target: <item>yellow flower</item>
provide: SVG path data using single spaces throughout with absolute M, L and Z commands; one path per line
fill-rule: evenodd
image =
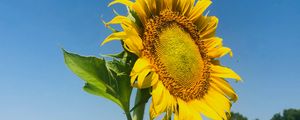
M 219 58 L 229 53 L 232 56 L 231 48 L 223 47 L 221 38 L 215 36 L 218 20 L 216 16 L 203 16 L 202 14 L 211 3 L 211 0 L 198 0 L 195 5 L 195 0 L 136 0 L 135 2 L 127 0 L 115 0 L 108 5 L 119 3 L 126 5 L 131 13 L 127 16 L 117 16 L 106 24 L 121 24 L 123 31 L 113 33 L 104 40 L 103 44 L 113 40 L 121 39 L 124 43 L 124 48 L 129 51 L 135 54 L 139 57 L 134 66 L 131 73 L 131 83 L 134 87 L 141 88 L 152 88 L 152 102 L 150 106 L 150 115 L 152 119 L 164 113 L 168 116 L 174 115 L 174 119 L 185 120 L 197 120 L 201 119 L 200 113 L 211 119 L 218 120 L 227 119 L 226 114 L 230 113 L 231 103 L 237 101 L 237 95 L 226 80 L 223 78 L 241 79 L 235 72 L 228 68 L 220 65 L 218 58 Z

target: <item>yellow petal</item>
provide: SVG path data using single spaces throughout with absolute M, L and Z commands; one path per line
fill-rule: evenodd
M 151 14 L 154 16 L 158 14 L 157 11 L 156 0 L 145 0 L 146 3 L 149 9 Z
M 194 1 L 196 0 L 180 0 L 179 3 L 179 9 L 181 14 L 184 15 L 188 15 L 189 14 L 191 9 L 194 4 Z
M 144 70 L 139 74 L 138 78 L 138 82 L 137 87 L 143 89 L 141 88 L 146 88 L 151 87 L 151 79 L 149 79 L 150 74 L 149 76 L 148 74 L 150 73 L 148 72 L 152 71 L 150 69 L 146 69 Z M 147 74 L 148 76 L 147 78 Z
M 209 50 L 208 49 L 208 54 L 207 55 L 212 58 L 218 58 L 222 57 L 227 54 L 229 53 L 230 57 L 234 56 L 233 55 L 233 54 L 230 48 L 226 47 L 219 47 L 217 48 L 213 48 Z
M 152 86 L 158 82 L 159 78 L 158 74 L 154 72 L 153 73 L 151 77 L 152 81 L 151 79 L 151 86 Z
M 141 0 L 137 0 L 137 1 L 133 3 L 132 1 L 128 0 L 115 0 L 108 5 L 110 6 L 114 4 L 119 3 L 120 3 L 125 5 L 129 7 L 129 9 L 135 11 L 138 15 L 139 16 L 142 23 L 144 24 L 146 23 L 146 19 L 147 17 L 150 13 L 148 9 L 147 4 L 146 5 L 145 1 Z
M 134 28 L 130 27 L 126 27 L 122 26 L 126 35 L 127 38 L 125 39 L 123 39 L 123 41 L 126 45 L 125 48 L 128 48 L 130 52 L 132 52 L 139 56 L 140 56 L 141 50 L 143 49 L 143 45 L 142 40 L 139 35 L 135 30 Z
M 161 113 L 165 111 L 168 106 L 168 101 L 170 96 L 168 95 L 167 94 L 165 88 L 161 88 L 163 87 L 160 88 L 156 91 L 154 91 L 152 92 L 153 102 L 155 105 L 155 110 L 159 113 Z
M 113 40 L 120 39 L 122 39 L 125 44 L 124 47 L 127 50 L 139 56 L 142 49 L 143 49 L 142 40 L 139 35 L 140 30 L 139 29 L 131 20 L 126 17 L 122 16 L 117 16 L 109 22 L 106 24 L 117 24 L 121 23 L 122 29 L 123 27 L 124 32 L 117 32 L 112 34 L 106 38 L 102 44 L 102 45 Z
M 222 119 L 221 116 L 220 116 L 209 106 L 204 102 L 206 101 L 200 100 L 194 100 L 189 103 L 190 107 L 191 107 L 197 111 L 202 113 L 203 114 L 207 117 L 213 120 L 220 120 Z
M 124 32 L 117 32 L 113 33 L 106 38 L 101 44 L 102 45 L 103 45 L 114 40 L 120 40 L 125 38 L 126 37 L 126 33 Z
M 139 52 L 143 49 L 143 45 L 141 37 L 140 37 L 138 32 L 136 28 L 133 26 L 128 26 L 121 24 L 123 25 L 121 25 L 123 29 L 127 36 L 127 39 L 123 40 L 126 45 L 127 45 L 129 49 L 135 51 L 135 52 Z
M 150 116 L 150 120 L 152 120 L 156 117 L 158 116 L 158 115 L 155 110 L 153 102 L 150 103 L 150 108 L 149 112 Z
M 125 29 L 129 29 L 130 31 L 135 30 L 132 32 L 136 32 L 134 33 L 139 34 L 140 32 L 140 28 L 132 21 L 127 17 L 119 15 L 119 16 L 114 17 L 112 20 L 107 23 L 106 24 L 106 25 L 115 24 L 121 24 L 121 25 L 125 32 Z
M 174 1 L 172 0 L 163 0 L 164 7 L 170 10 L 172 10 L 173 4 Z
M 212 62 L 211 63 L 214 65 L 221 65 L 221 64 L 220 60 L 214 59 L 210 61 Z
M 177 99 L 178 103 L 179 110 L 178 113 L 179 120 L 202 120 L 201 115 L 200 117 L 200 112 L 195 111 L 194 109 L 187 105 L 189 104 L 184 101 L 180 99 Z
M 157 84 L 153 86 L 152 91 L 152 102 L 154 106 L 154 108 L 156 112 L 158 115 L 166 111 L 168 110 L 166 109 L 171 109 L 175 106 L 172 105 L 176 105 L 174 103 L 175 99 L 173 97 L 169 92 L 163 85 L 161 81 L 157 81 L 159 82 Z
M 150 14 L 148 7 L 144 0 L 137 0 L 132 6 L 132 8 L 138 15 L 140 19 L 143 24 L 146 24 L 147 20 L 147 19 Z
M 217 90 L 224 95 L 229 97 L 231 100 L 235 102 L 236 100 L 237 102 L 238 97 L 234 90 L 233 89 L 229 84 L 228 82 L 221 78 L 219 78 L 213 77 L 212 79 L 212 83 L 214 84 L 211 84 L 214 89 Z
M 212 69 L 211 74 L 211 76 L 214 77 L 229 78 L 236 79 L 237 81 L 241 80 L 240 76 L 237 74 L 232 70 L 226 67 L 224 67 L 216 65 L 211 65 L 211 71 Z
M 132 70 L 130 75 L 131 77 L 131 85 L 135 87 L 141 88 L 149 85 L 144 85 L 144 84 L 148 84 L 149 83 L 143 83 L 146 82 L 150 82 L 151 85 L 151 81 L 144 81 L 145 78 L 150 71 L 152 71 L 152 69 L 150 64 L 148 60 L 149 59 L 143 58 L 139 58 L 135 63 Z M 136 78 L 138 78 L 137 84 L 136 82 Z
M 119 24 L 125 21 L 128 22 L 126 21 L 130 21 L 127 17 L 123 16 L 117 16 L 115 17 L 110 21 L 105 24 Z
M 227 98 L 219 92 L 214 89 L 210 89 L 208 93 L 205 95 L 205 99 L 208 101 L 212 102 L 214 105 L 218 107 L 218 110 L 224 112 L 224 110 L 228 112 L 229 112 L 231 107 L 231 102 L 227 99 L 229 98 Z
M 125 44 L 123 46 L 125 50 L 129 51 L 129 52 L 133 53 L 138 56 L 140 56 L 140 52 L 137 50 L 130 48 Z
M 218 23 L 218 18 L 214 16 L 210 16 L 210 17 L 205 18 L 209 20 L 209 21 L 207 25 L 204 30 L 202 30 L 201 34 L 201 38 L 207 38 L 211 37 L 215 35 L 215 33 Z
M 201 40 L 203 41 L 205 45 L 208 50 L 209 51 L 216 48 L 217 47 L 221 47 L 222 45 L 222 38 L 216 37 L 212 37 L 207 39 Z
M 133 27 L 136 28 L 136 24 L 127 17 L 119 15 L 119 16 L 114 17 L 111 21 L 107 22 L 106 25 L 115 24 L 122 24 L 129 27 Z
M 163 8 L 163 0 L 154 0 L 156 1 L 155 5 L 156 3 L 156 14 L 159 15 Z
M 168 109 L 165 113 L 165 115 L 163 119 L 161 120 L 170 120 L 172 116 L 172 112 L 174 112 L 170 109 Z
M 172 10 L 174 11 L 178 11 L 178 9 L 180 5 L 179 0 L 172 0 Z
M 207 26 L 210 21 L 210 18 L 209 20 L 207 16 L 199 16 L 197 20 L 196 18 L 196 21 L 194 23 L 198 28 L 201 34 L 202 32 L 202 35 Z M 205 38 L 201 36 L 199 36 L 202 38 Z
M 175 113 L 174 118 L 174 120 L 180 120 L 179 117 L 179 115 Z
M 115 0 L 111 2 L 111 4 L 110 2 L 108 6 L 110 6 L 114 4 L 121 3 L 119 4 L 123 4 L 129 7 L 131 7 L 133 4 L 133 2 L 129 0 Z
M 137 78 L 139 74 L 136 74 L 132 76 L 131 77 L 130 81 L 131 85 L 132 86 L 136 87 L 136 78 Z
M 191 116 L 187 113 L 190 113 L 190 111 L 188 107 L 185 102 L 186 101 L 184 101 L 179 98 L 178 100 L 177 98 L 178 103 L 179 111 L 178 109 L 178 114 L 179 120 L 181 120 L 188 119 L 186 120 L 190 119 Z
M 148 59 L 144 58 L 141 58 L 137 59 L 137 60 L 134 65 L 132 70 L 130 76 L 132 76 L 138 73 L 143 72 L 141 71 L 148 68 L 149 70 L 151 68 L 151 64 L 149 63 Z
M 209 6 L 212 2 L 209 0 L 199 0 L 196 4 L 191 11 L 189 15 L 189 19 L 194 22 L 195 21 L 198 19 Z
M 222 119 L 226 119 L 227 117 L 226 118 L 226 114 L 224 110 L 225 109 L 223 109 L 219 106 L 210 101 L 206 98 L 205 99 L 205 95 L 203 99 L 207 102 L 205 103 L 212 108 L 213 108 L 213 110 L 217 112 L 218 115 L 222 117 Z

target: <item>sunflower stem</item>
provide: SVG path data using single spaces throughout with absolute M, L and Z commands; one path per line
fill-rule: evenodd
M 132 120 L 132 118 L 130 112 L 128 111 L 129 112 L 125 112 L 127 119 L 128 120 Z
M 133 120 L 143 120 L 144 112 L 146 103 L 140 103 L 140 101 L 142 101 L 144 97 L 143 90 L 139 89 L 137 89 L 136 97 L 135 99 L 135 103 L 136 105 L 139 104 L 134 110 L 133 113 Z

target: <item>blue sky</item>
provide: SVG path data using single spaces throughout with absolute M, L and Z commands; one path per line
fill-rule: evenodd
M 100 42 L 111 32 L 101 23 L 100 17 L 107 21 L 113 18 L 112 9 L 106 6 L 111 0 L 74 0 L 70 1 L 64 0 L 0 0 L 0 95 L 0 119 L 7 120 L 75 120 L 126 119 L 124 114 L 118 106 L 107 100 L 85 93 L 81 88 L 84 83 L 65 66 L 60 48 L 62 47 L 70 51 L 86 55 L 100 56 L 101 54 L 114 53 L 121 50 L 118 42 L 109 43 L 103 47 L 99 47 Z M 233 59 L 226 56 L 223 60 L 223 64 L 228 65 L 242 76 L 244 82 L 240 84 L 231 82 L 239 95 L 239 101 L 233 105 L 233 111 L 238 111 L 251 119 L 258 118 L 265 120 L 271 118 L 274 113 L 280 112 L 286 108 L 300 108 L 300 78 L 300 56 L 300 35 L 299 31 L 300 27 L 300 1 L 296 0 L 215 0 L 209 9 L 211 14 L 219 17 L 220 21 L 217 35 L 224 38 L 224 44 L 232 48 L 234 55 Z M 125 13 L 124 7 L 114 6 L 121 13 Z

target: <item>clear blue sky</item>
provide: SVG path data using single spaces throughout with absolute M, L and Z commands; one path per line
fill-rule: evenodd
M 0 113 L 0 120 L 75 120 L 126 119 L 124 114 L 118 106 L 107 100 L 86 93 L 80 88 L 85 84 L 64 65 L 63 58 L 60 48 L 62 47 L 70 51 L 86 55 L 100 56 L 100 54 L 113 53 L 120 51 L 120 45 L 116 42 L 99 47 L 100 42 L 111 32 L 100 22 L 101 16 L 107 21 L 113 18 L 112 9 L 107 7 L 109 0 L 0 0 Z M 229 66 L 240 74 L 245 81 L 240 84 L 232 83 L 240 97 L 239 101 L 233 105 L 233 111 L 238 111 L 251 119 L 258 118 L 265 120 L 269 119 L 273 114 L 281 111 L 285 108 L 300 108 L 300 62 L 300 31 L 300 0 L 215 0 L 210 9 L 210 15 L 219 16 L 220 24 L 218 28 L 218 36 L 224 38 L 224 44 L 232 48 L 235 54 L 233 58 L 225 57 L 223 63 Z M 120 13 L 124 13 L 125 8 L 120 10 L 120 6 L 115 6 Z

